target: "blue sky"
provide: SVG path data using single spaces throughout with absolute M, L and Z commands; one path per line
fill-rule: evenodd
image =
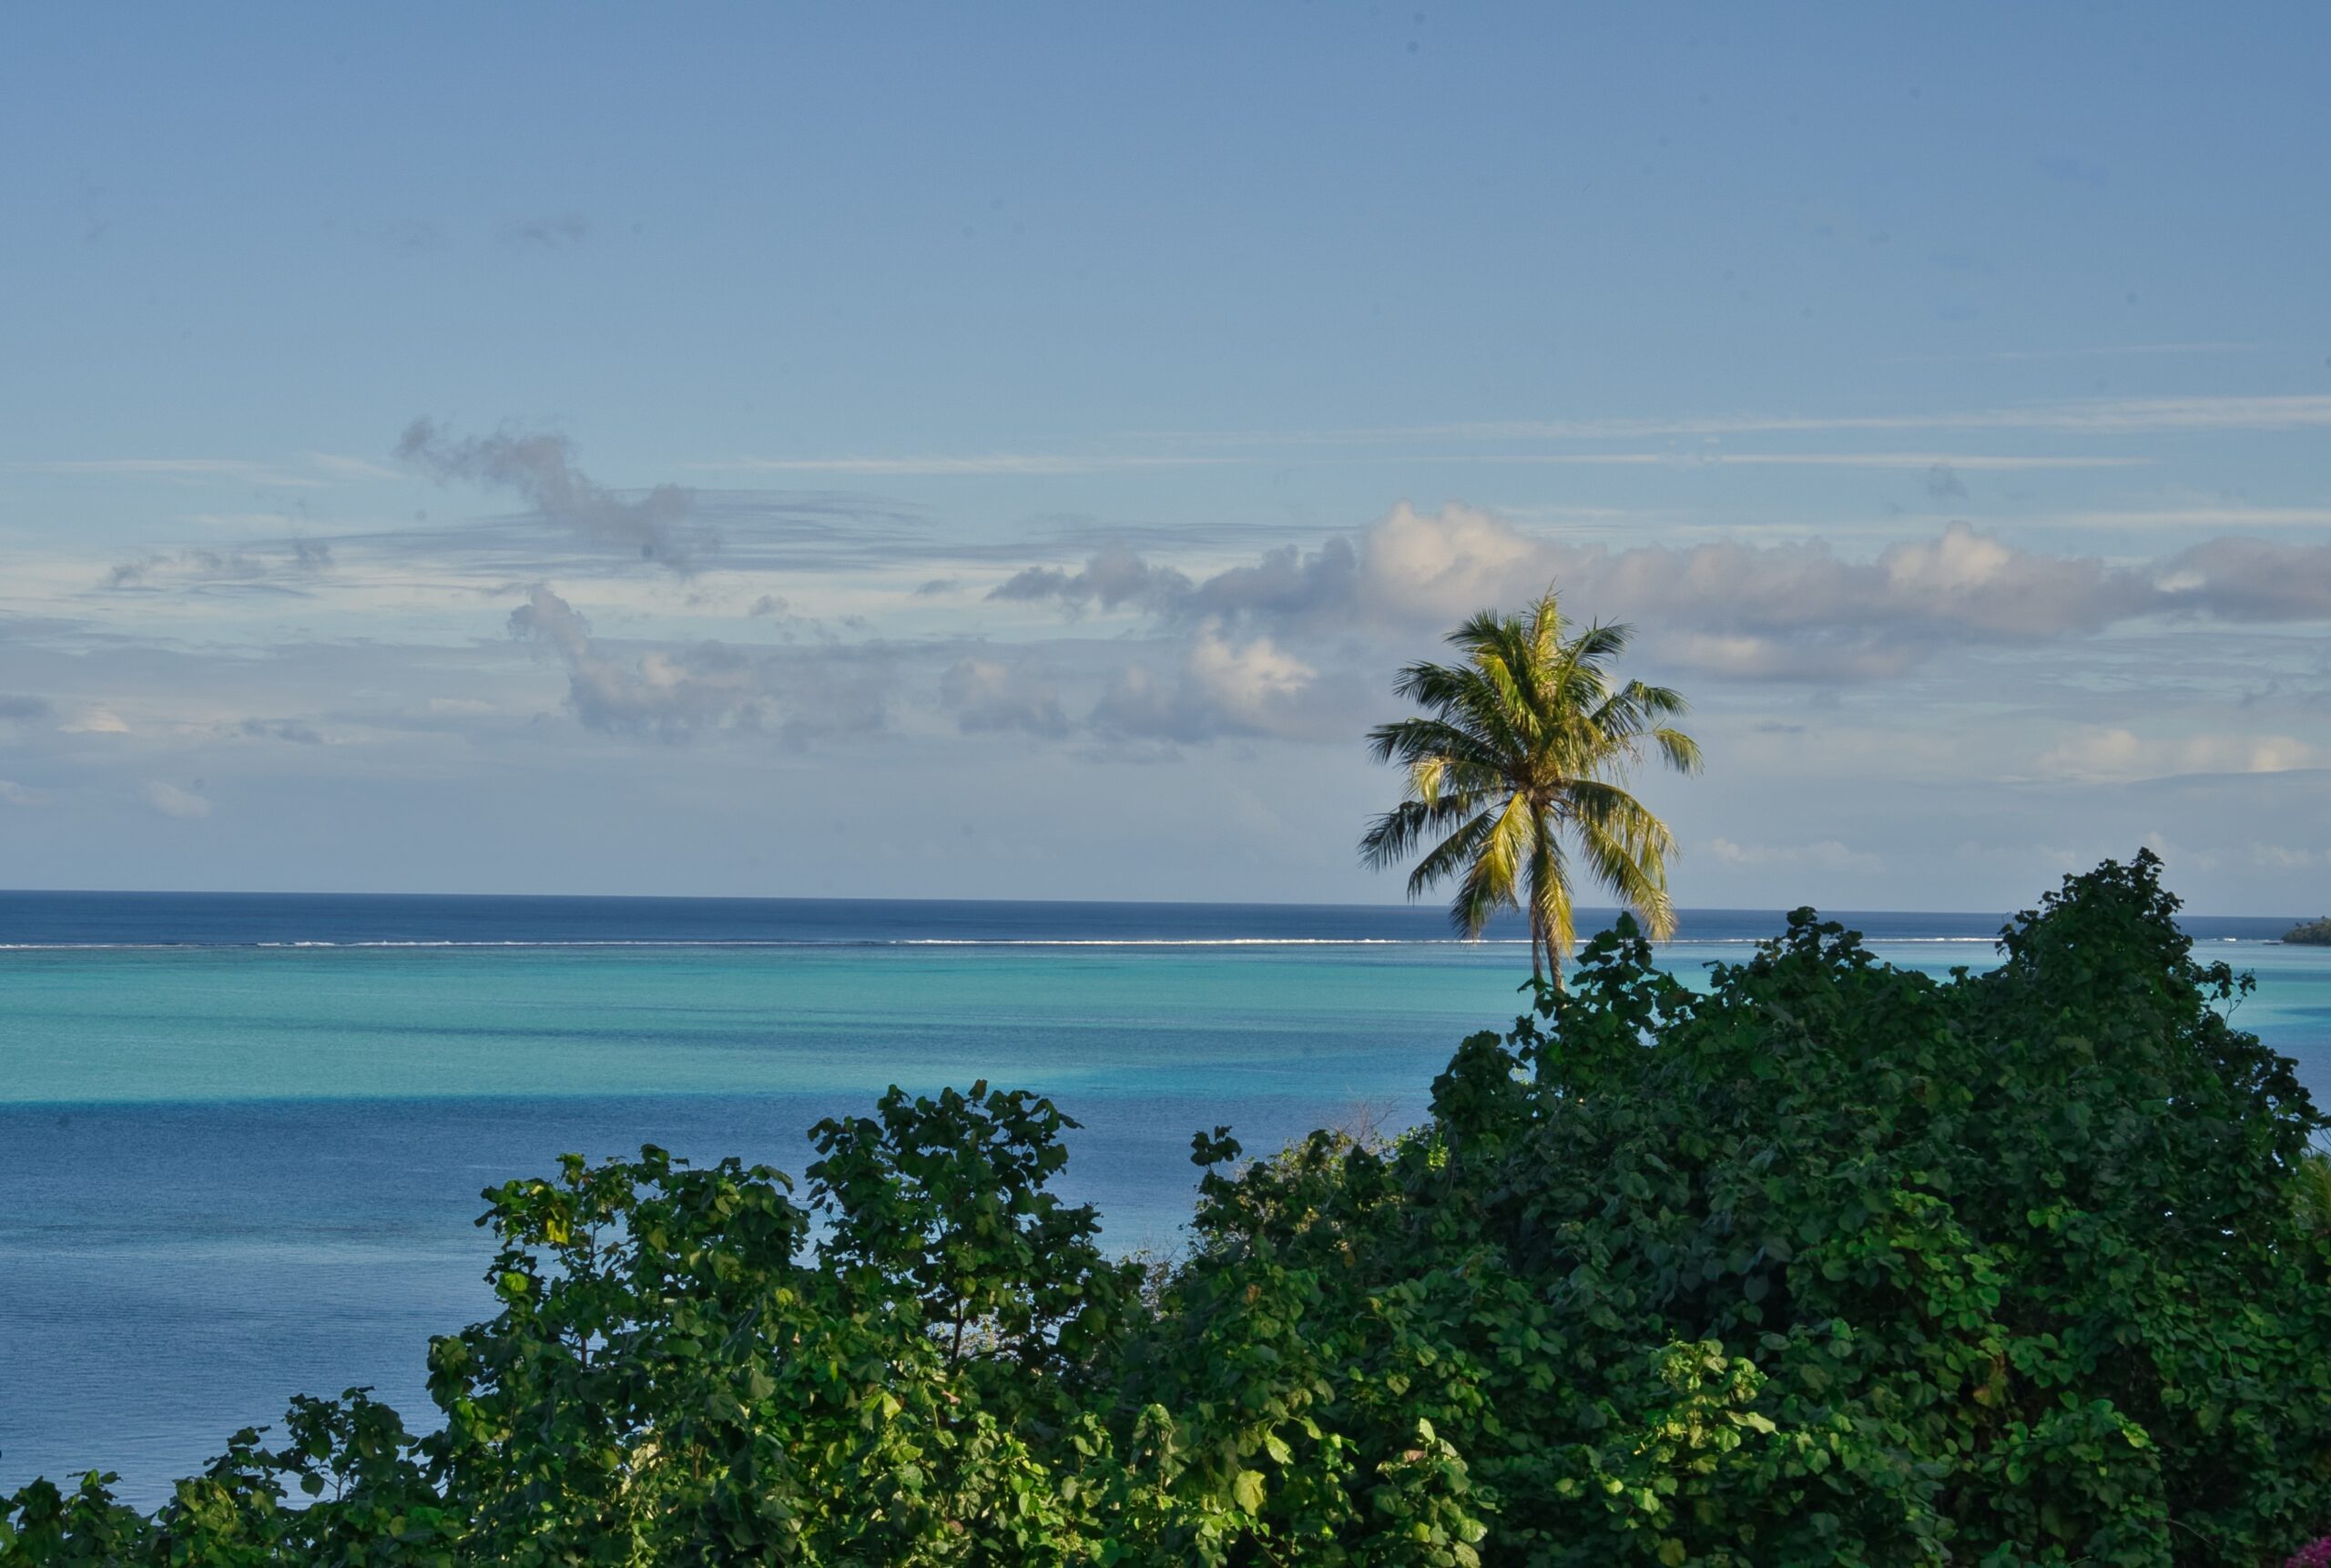
M 1674 891 L 1685 905 L 2006 908 L 2078 864 L 2151 842 L 2197 909 L 2315 913 L 2331 880 L 2330 132 L 2317 108 L 2331 18 L 2321 7 L 1273 7 L 50 10 L 0 18 L 0 883 L 57 886 L 1347 900 L 1398 896 L 1352 859 L 1358 830 L 1397 788 L 1361 751 L 1392 673 L 1463 613 L 1560 582 L 1574 612 L 1638 624 L 1637 667 L 1693 696 L 1708 775 L 1642 782 L 1683 840 Z

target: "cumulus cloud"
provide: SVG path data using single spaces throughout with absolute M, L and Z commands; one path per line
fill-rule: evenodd
M 1091 728 L 1110 738 L 1196 742 L 1228 736 L 1267 736 L 1289 738 L 1349 738 L 1360 692 L 1349 678 L 1324 679 L 1318 670 L 1265 636 L 1235 641 L 1209 623 L 1186 641 L 1179 666 L 1167 675 L 1137 664 L 1119 673 L 1089 716 Z
M 959 729 L 964 733 L 1015 731 L 1053 738 L 1064 737 L 1072 728 L 1058 694 L 1044 678 L 1023 661 L 1008 662 L 968 657 L 955 662 L 941 677 L 940 694 L 942 706 L 954 713 Z
M 1720 677 L 1794 681 L 1868 680 L 1898 674 L 1949 645 L 2030 645 L 2094 633 L 2138 616 L 2185 613 L 2246 621 L 2331 619 L 2331 546 L 2221 538 L 2163 562 L 2133 564 L 2026 550 L 1960 521 L 1932 537 L 1897 542 L 1868 559 L 1843 557 L 1824 541 L 1613 547 L 1532 537 L 1492 513 L 1454 504 L 1429 513 L 1403 504 L 1354 539 L 1336 538 L 1308 553 L 1288 546 L 1199 580 L 1120 546 L 1094 555 L 1078 570 L 1032 566 L 1006 581 L 991 597 L 1056 601 L 1070 611 L 1128 609 L 1184 628 L 1211 624 L 1247 636 L 1354 638 L 1405 647 L 1482 607 L 1515 607 L 1553 582 L 1576 607 L 1639 625 L 1657 659 Z
M 2304 545 L 2249 537 L 2229 536 L 2208 541 L 2185 550 L 2163 564 L 2156 572 L 2157 585 L 2167 606 L 2236 622 L 2302 622 L 2331 619 L 2331 543 Z
M 149 780 L 144 788 L 145 799 L 153 809 L 166 816 L 180 820 L 198 820 L 209 816 L 213 804 L 201 795 L 162 780 Z
M 510 633 L 552 650 L 567 668 L 569 705 L 581 724 L 604 732 L 682 741 L 711 730 L 767 730 L 795 746 L 813 738 L 878 731 L 886 725 L 891 670 L 884 650 L 829 646 L 812 649 L 744 649 L 713 640 L 676 650 L 648 649 L 629 659 L 609 654 L 593 636 L 587 619 L 545 585 L 537 585 L 508 618 Z
M 1145 562 L 1139 553 L 1123 545 L 1112 545 L 1090 558 L 1082 569 L 1073 573 L 1057 568 L 1030 567 L 1013 575 L 987 595 L 992 601 L 1056 601 L 1074 612 L 1081 612 L 1096 602 L 1105 611 L 1129 605 L 1154 614 L 1170 614 L 1187 599 L 1192 588 L 1191 579 L 1178 571 Z
M 395 449 L 398 459 L 443 484 L 457 481 L 514 493 L 545 518 L 590 543 L 635 552 L 640 558 L 684 573 L 719 546 L 713 530 L 694 521 L 695 495 L 687 489 L 667 484 L 629 498 L 595 483 L 574 467 L 572 445 L 564 435 L 499 433 L 484 437 L 454 438 L 424 417 L 410 423 Z
M 1842 559 L 1822 542 L 1759 545 L 1732 542 L 1629 548 L 1542 546 L 1523 556 L 1520 540 L 1496 522 L 1451 508 L 1435 523 L 1410 514 L 1405 531 L 1428 537 L 1437 532 L 1453 559 L 1443 575 L 1477 580 L 1484 575 L 1468 538 L 1494 537 L 1501 570 L 1558 582 L 1599 616 L 1676 630 L 1676 651 L 1706 672 L 1761 676 L 1813 674 L 1827 666 L 1841 676 L 1892 673 L 1935 646 L 1954 642 L 2028 643 L 2098 629 L 2152 606 L 2153 590 L 2142 575 L 2096 558 L 2042 555 L 2016 548 L 1964 523 L 1951 523 L 1937 539 L 1895 543 L 1868 562 Z M 1511 589 L 1479 604 L 1512 603 L 1518 596 Z

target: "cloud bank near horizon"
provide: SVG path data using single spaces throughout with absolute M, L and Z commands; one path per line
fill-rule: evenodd
M 0 644 L 23 653 L 0 725 L 15 748 L 0 804 L 48 820 L 118 802 L 127 832 L 233 832 L 269 782 L 463 775 L 524 753 L 537 780 L 614 772 L 688 793 L 694 780 L 771 766 L 845 821 L 857 802 L 823 780 L 854 779 L 870 799 L 919 779 L 943 801 L 948 779 L 1105 779 L 1160 813 L 1183 775 L 1230 791 L 1244 833 L 1303 833 L 1265 791 L 1316 774 L 1372 794 L 1387 786 L 1357 759 L 1359 736 L 1394 712 L 1389 678 L 1475 610 L 1518 608 L 1551 583 L 1575 615 L 1635 625 L 1634 666 L 1692 694 L 1733 796 L 1766 799 L 1810 776 L 1827 792 L 1912 798 L 1956 780 L 2010 796 L 2110 795 L 2133 831 L 2174 840 L 2140 804 L 2157 788 L 2275 790 L 2331 769 L 2330 541 L 2313 537 L 2312 511 L 2198 502 L 2069 512 L 2038 529 L 2000 515 L 1986 476 L 2071 467 L 1972 461 L 1902 471 L 1931 510 L 1841 533 L 1772 526 L 1699 532 L 1622 508 L 1540 516 L 1471 502 L 1392 505 L 1360 525 L 1277 540 L 1205 516 L 1135 524 L 1053 514 L 976 537 L 945 527 L 929 500 L 606 483 L 583 471 L 566 437 L 508 428 L 461 437 L 425 419 L 406 428 L 391 467 L 310 463 L 334 484 L 508 499 L 518 511 L 332 527 L 300 507 L 251 516 L 236 542 L 162 541 L 101 561 L 57 556 L 23 578 L 56 587 L 0 618 Z M 1857 887 L 1913 873 L 1880 813 L 1856 828 L 1817 817 L 1782 833 L 1678 797 L 1696 874 L 1721 886 L 1784 875 Z M 2326 853 L 2281 807 L 2254 812 L 2269 836 L 2185 852 L 2223 876 L 2299 877 Z M 1964 874 L 2005 875 L 1989 858 L 1950 854 Z

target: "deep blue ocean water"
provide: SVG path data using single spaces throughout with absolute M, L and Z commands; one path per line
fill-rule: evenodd
M 1095 903 L 0 893 L 0 1487 L 106 1466 L 146 1502 L 213 1454 L 234 1427 L 277 1420 L 287 1396 L 371 1383 L 418 1424 L 428 1418 L 422 1359 L 427 1336 L 489 1314 L 478 1190 L 510 1176 L 547 1172 L 565 1150 L 606 1156 L 650 1141 L 702 1159 L 733 1153 L 799 1171 L 811 1122 L 866 1105 L 891 1082 L 921 1091 L 979 1079 L 1044 1091 L 1083 1123 L 1064 1186 L 1100 1205 L 1115 1246 L 1172 1247 L 1191 1195 L 1190 1134 L 1227 1122 L 1254 1151 L 1275 1147 L 1321 1124 L 1409 1121 L 1458 1039 L 1512 1021 L 1528 960 L 1515 931 L 1458 944 L 1435 909 Z M 2331 1089 L 2331 951 L 2279 946 L 2287 920 L 2194 919 L 2195 940 L 2260 979 L 2236 1019 L 2294 1057 L 2317 1095 Z M 1995 915 L 1847 913 L 1884 958 L 1932 972 L 1990 962 Z M 1686 911 L 1662 961 L 1689 979 L 1780 929 L 1775 911 Z

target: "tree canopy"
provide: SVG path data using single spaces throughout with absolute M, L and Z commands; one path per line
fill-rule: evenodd
M 2251 1564 L 2279 1560 L 2331 1522 L 2331 1236 L 2310 1141 L 2324 1125 L 2284 1059 L 2229 1020 L 2247 980 L 2191 954 L 2150 854 L 2071 879 L 2003 932 L 1998 969 L 1937 981 L 1878 962 L 1853 932 L 1799 910 L 1782 936 L 1692 989 L 1660 971 L 1632 921 L 1588 943 L 1567 992 L 1543 987 L 1512 1030 L 1468 1038 L 1433 1084 L 1428 1119 L 1377 1145 L 1326 1134 L 1251 1162 L 1225 1128 L 1195 1139 L 1203 1181 L 1186 1257 L 1144 1269 L 1101 1248 L 1094 1213 L 1054 1196 L 1065 1118 L 1041 1098 L 989 1089 L 885 1097 L 872 1116 L 821 1124 L 803 1198 L 778 1172 L 728 1162 L 697 1169 L 657 1151 L 489 1190 L 496 1316 L 429 1349 L 436 1429 L 420 1437 L 362 1392 L 297 1403 L 273 1441 L 247 1431 L 151 1518 L 119 1506 L 97 1475 L 68 1492 L 39 1481 L 6 1502 L 0 1563 L 840 1563 Z
M 1556 976 L 1573 942 L 1573 862 L 1641 915 L 1654 939 L 1669 935 L 1673 921 L 1664 866 L 1674 847 L 1667 826 L 1625 788 L 1626 777 L 1649 755 L 1685 773 L 1697 770 L 1701 756 L 1693 738 L 1668 722 L 1688 708 L 1675 690 L 1616 677 L 1610 668 L 1632 640 L 1629 626 L 1595 623 L 1573 634 L 1551 586 L 1525 616 L 1479 612 L 1446 639 L 1465 656 L 1460 664 L 1417 663 L 1402 670 L 1394 689 L 1426 711 L 1371 731 L 1374 757 L 1403 766 L 1406 799 L 1374 821 L 1360 840 L 1361 858 L 1371 867 L 1391 866 L 1423 850 L 1407 884 L 1411 898 L 1453 880 L 1452 923 L 1469 937 L 1478 936 L 1496 909 L 1521 908 L 1529 917 L 1533 974 Z

